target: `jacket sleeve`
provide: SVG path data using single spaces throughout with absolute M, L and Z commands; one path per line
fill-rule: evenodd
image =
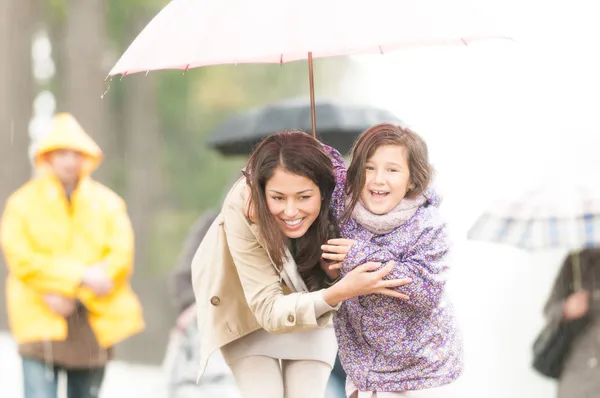
M 409 296 L 408 304 L 424 309 L 432 309 L 437 307 L 442 297 L 445 284 L 445 273 L 448 269 L 447 256 L 449 249 L 444 225 L 439 226 L 431 226 L 424 229 L 414 245 L 403 255 L 394 255 L 393 251 L 388 248 L 369 242 L 357 240 L 351 247 L 342 265 L 342 274 L 344 275 L 359 265 L 371 261 L 385 263 L 394 260 L 396 264 L 392 270 L 384 279 L 394 279 L 411 278 L 413 282 L 395 289 Z
M 560 270 L 556 277 L 550 294 L 546 302 L 543 310 L 546 320 L 550 322 L 557 322 L 563 319 L 563 315 L 564 303 L 566 299 L 573 291 L 573 278 L 572 259 L 571 255 L 567 255 L 564 260 Z
M 110 278 L 117 283 L 122 283 L 128 281 L 133 271 L 134 259 L 134 234 L 130 219 L 127 213 L 126 206 L 123 200 L 118 198 L 109 209 L 107 214 L 108 230 L 107 253 L 103 260 L 106 262 L 106 271 Z
M 76 296 L 85 269 L 85 265 L 66 258 L 59 257 L 37 250 L 31 242 L 27 232 L 27 221 L 25 215 L 14 201 L 9 199 L 0 223 L 0 242 L 10 274 L 26 285 L 42 294 L 49 293 L 54 293 L 72 298 Z
M 332 162 L 336 181 L 336 185 L 330 203 L 330 207 L 332 214 L 336 220 L 339 220 L 345 209 L 345 190 L 347 170 L 343 157 L 336 149 L 327 145 L 323 144 L 324 151 L 328 154 Z
M 262 328 L 271 333 L 279 333 L 299 331 L 325 327 L 330 320 L 332 311 L 317 317 L 317 312 L 324 302 L 321 291 L 306 293 L 293 293 L 285 295 L 280 282 L 280 277 L 266 251 L 259 243 L 241 209 L 230 206 L 224 214 L 224 223 L 227 243 L 241 282 L 246 300 L 251 310 Z

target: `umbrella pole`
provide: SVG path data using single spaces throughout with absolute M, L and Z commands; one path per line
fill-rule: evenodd
M 308 57 L 309 79 L 310 93 L 311 115 L 312 127 L 312 134 L 316 139 L 316 126 L 315 103 L 314 82 L 313 65 L 313 61 L 312 52 L 308 52 Z

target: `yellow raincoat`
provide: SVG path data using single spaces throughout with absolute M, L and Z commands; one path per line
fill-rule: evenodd
M 140 302 L 131 289 L 129 281 L 133 266 L 134 244 L 133 232 L 124 202 L 117 194 L 88 176 L 102 161 L 102 151 L 70 114 L 60 114 L 55 117 L 52 130 L 40 143 L 35 158 L 38 175 L 15 192 L 8 200 L 0 222 L 0 242 L 9 270 L 6 288 L 6 297 L 10 328 L 18 344 L 50 340 L 65 340 L 67 336 L 67 324 L 65 319 L 51 311 L 41 299 L 45 293 L 55 293 L 78 300 L 88 309 L 89 322 L 101 347 L 109 347 L 145 329 Z M 73 191 L 70 203 L 61 184 L 50 171 L 45 162 L 46 154 L 57 149 L 71 149 L 83 153 L 86 159 L 78 187 Z M 107 272 L 114 281 L 114 289 L 107 296 L 98 297 L 90 290 L 81 286 L 81 279 L 86 267 L 102 262 L 107 263 Z

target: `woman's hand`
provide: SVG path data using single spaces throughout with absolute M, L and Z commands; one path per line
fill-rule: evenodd
M 376 293 L 398 298 L 408 300 L 408 296 L 393 289 L 412 282 L 411 278 L 387 280 L 382 280 L 392 269 L 394 265 L 393 260 L 380 269 L 381 264 L 373 262 L 366 263 L 354 269 L 338 282 L 334 285 L 328 288 L 323 291 L 323 297 L 327 304 L 334 307 L 344 300 L 358 296 Z
M 320 247 L 323 251 L 322 258 L 328 260 L 332 261 L 334 262 L 328 266 L 332 269 L 337 269 L 341 268 L 341 266 L 347 254 L 355 241 L 350 239 L 345 239 L 340 238 L 336 239 L 332 239 L 328 240 L 327 244 Z
M 321 257 L 320 262 L 321 267 L 323 270 L 327 275 L 330 280 L 334 281 L 340 276 L 340 272 L 339 267 L 336 267 L 336 264 L 327 262 L 327 261 L 322 258 Z
M 588 291 L 582 290 L 583 291 L 576 292 L 567 297 L 564 304 L 563 309 L 563 317 L 567 320 L 573 320 L 581 318 L 587 314 L 589 310 L 590 295 Z

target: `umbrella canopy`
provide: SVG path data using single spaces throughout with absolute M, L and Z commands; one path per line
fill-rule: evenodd
M 325 0 L 282 1 L 278 0 L 173 0 L 147 25 L 114 66 L 108 76 L 164 69 L 187 69 L 209 65 L 249 63 L 282 63 L 307 59 L 308 63 L 312 124 L 312 133 L 316 135 L 316 122 L 314 96 L 313 58 L 372 53 L 383 53 L 405 47 L 428 45 L 465 44 L 473 40 L 504 37 L 496 27 L 493 18 L 483 16 L 476 0 L 373 0 L 369 1 Z
M 562 185 L 558 188 L 555 184 L 528 192 L 515 199 L 499 201 L 482 215 L 478 219 L 468 232 L 468 239 L 507 244 L 529 250 L 538 250 L 554 248 L 562 248 L 573 250 L 600 245 L 600 190 L 590 186 L 566 186 Z
M 465 44 L 472 40 L 502 36 L 494 26 L 494 20 L 483 15 L 476 0 L 373 0 L 366 2 L 339 0 L 315 0 L 293 1 L 269 0 L 173 0 L 145 27 L 111 70 L 110 75 L 135 73 L 163 69 L 186 69 L 208 65 L 248 63 L 282 63 L 307 59 L 309 52 L 314 58 L 321 57 L 370 53 L 382 53 L 408 46 L 448 44 Z
M 216 149 L 225 155 L 249 155 L 254 147 L 262 138 L 276 132 L 294 129 L 310 131 L 311 127 L 311 109 L 308 102 L 300 99 L 291 99 L 256 108 L 242 114 L 234 116 L 228 119 L 214 130 L 209 138 L 208 145 Z M 389 111 L 375 107 L 350 104 L 331 100 L 317 100 L 315 104 L 316 116 L 319 121 L 317 128 L 317 135 L 321 141 L 336 148 L 343 153 L 348 152 L 357 136 L 371 126 L 380 122 L 402 123 L 400 119 Z

